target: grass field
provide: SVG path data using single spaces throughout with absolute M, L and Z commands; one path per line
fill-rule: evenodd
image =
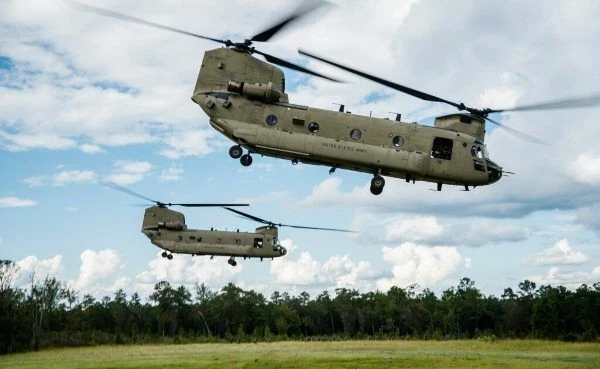
M 20 369 L 83 368 L 165 368 L 169 369 L 192 368 L 416 368 L 600 368 L 600 343 L 568 343 L 527 340 L 514 340 L 490 342 L 471 340 L 458 341 L 356 341 L 334 342 L 288 342 L 229 344 L 147 345 L 135 346 L 109 346 L 55 349 L 29 353 L 0 356 L 0 368 Z

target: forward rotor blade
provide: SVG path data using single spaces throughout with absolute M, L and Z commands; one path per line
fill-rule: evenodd
M 494 124 L 521 139 L 532 143 L 549 146 L 549 144 L 535 137 L 523 132 L 513 128 L 500 123 L 490 118 L 478 116 L 479 118 L 484 119 Z
M 350 233 L 358 233 L 355 231 L 342 229 L 332 228 L 315 227 L 307 226 L 290 225 L 284 224 L 277 224 L 277 226 L 284 227 L 288 227 L 300 229 L 322 230 L 329 231 L 343 232 Z
M 99 182 L 106 187 L 108 187 L 116 190 L 147 201 L 158 204 L 161 204 L 161 202 L 151 199 L 145 196 L 135 192 L 125 187 L 119 185 L 113 182 L 105 181 Z
M 203 39 L 209 40 L 220 43 L 227 44 L 227 41 L 204 36 L 172 27 L 163 25 L 120 13 L 109 10 L 88 5 L 69 0 L 64 0 L 68 5 L 77 10 L 96 14 L 121 20 L 139 24 L 151 27 L 165 30 L 190 36 Z
M 315 2 L 305 3 L 294 11 L 292 14 L 278 23 L 263 31 L 253 36 L 250 40 L 252 41 L 265 42 L 267 41 L 282 29 L 297 19 L 309 13 L 326 4 L 326 2 L 322 1 Z
M 299 48 L 299 53 L 306 56 L 323 62 L 344 70 L 383 85 L 423 100 L 435 102 L 439 102 L 448 104 L 460 110 L 464 110 L 466 107 L 462 104 L 458 104 L 421 91 L 416 90 L 409 87 L 398 84 L 357 70 L 323 58 L 307 52 Z
M 169 206 L 173 205 L 187 207 L 218 207 L 237 206 L 249 206 L 249 204 L 224 203 L 168 203 Z
M 340 82 L 340 80 L 335 79 L 319 73 L 298 65 L 276 57 L 266 53 L 260 51 L 255 49 L 253 52 L 264 56 L 267 61 L 287 68 L 295 70 L 315 76 L 329 80 L 335 82 Z
M 238 214 L 242 216 L 261 223 L 266 224 L 272 224 L 272 223 L 268 221 L 263 219 L 244 212 L 234 209 L 232 209 L 228 207 L 224 207 L 224 209 L 226 209 L 230 211 Z
M 528 105 L 519 106 L 505 109 L 492 109 L 488 111 L 494 113 L 499 112 L 524 111 L 545 110 L 592 107 L 600 105 L 600 94 L 585 97 L 575 98 L 545 102 Z

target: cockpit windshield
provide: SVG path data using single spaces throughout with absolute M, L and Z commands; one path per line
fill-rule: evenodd
M 473 156 L 479 159 L 489 159 L 489 156 L 486 145 L 477 143 L 472 146 L 471 150 L 472 156 Z

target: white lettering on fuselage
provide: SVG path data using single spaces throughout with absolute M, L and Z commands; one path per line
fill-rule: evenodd
M 364 153 L 368 152 L 367 151 L 367 150 L 363 148 L 359 148 L 342 144 L 324 142 L 323 141 L 322 146 L 334 149 L 350 151 Z

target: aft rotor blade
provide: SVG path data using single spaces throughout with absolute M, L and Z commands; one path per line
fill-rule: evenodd
M 272 224 L 272 223 L 268 221 L 250 214 L 234 209 L 232 209 L 228 207 L 224 207 L 224 209 L 226 209 L 230 211 L 238 214 L 242 216 L 261 223 L 266 224 Z
M 529 142 L 538 144 L 543 145 L 547 145 L 549 144 L 533 136 L 513 128 L 500 123 L 490 118 L 486 117 L 482 117 L 478 116 L 479 118 L 484 119 L 494 124 L 510 133 L 515 136 L 521 139 Z
M 462 104 L 458 104 L 421 91 L 416 90 L 409 87 L 398 84 L 366 73 L 340 64 L 326 59 L 310 53 L 299 48 L 299 53 L 306 56 L 323 62 L 344 70 L 388 87 L 426 101 L 438 102 L 445 103 L 455 107 L 460 110 L 464 110 L 467 108 Z
M 301 6 L 297 9 L 289 16 L 278 23 L 263 31 L 255 35 L 250 39 L 251 41 L 266 42 L 283 28 L 285 27 L 297 19 L 300 18 L 310 12 L 311 12 L 327 3 L 323 1 L 319 1 L 315 3 L 315 2 L 306 3 Z
M 319 73 L 298 65 L 276 57 L 271 55 L 255 49 L 253 52 L 264 56 L 267 61 L 284 67 L 298 71 L 315 76 L 329 80 L 335 82 L 340 82 L 340 80 L 335 79 Z
M 342 229 L 332 228 L 317 227 L 305 226 L 292 225 L 282 224 L 276 224 L 277 226 L 284 227 L 288 227 L 300 229 L 322 230 L 329 231 L 343 232 L 350 233 L 358 233 L 355 231 Z
M 539 103 L 529 105 L 525 105 L 504 109 L 492 109 L 488 112 L 494 113 L 499 112 L 522 111 L 548 110 L 559 109 L 580 108 L 591 107 L 600 105 L 600 94 L 585 97 L 565 99 Z
M 68 0 L 65 0 L 68 5 L 77 10 L 83 11 L 117 19 L 134 23 L 169 31 L 194 37 L 209 40 L 221 43 L 228 45 L 227 41 L 213 38 L 201 35 L 183 30 L 168 26 L 159 24 L 135 17 L 124 14 L 101 8 Z
M 113 182 L 103 181 L 102 180 L 101 184 L 105 186 L 122 192 L 147 201 L 158 204 L 162 204 L 161 202 L 151 199 L 145 196 L 131 190 L 125 187 L 119 185 Z

